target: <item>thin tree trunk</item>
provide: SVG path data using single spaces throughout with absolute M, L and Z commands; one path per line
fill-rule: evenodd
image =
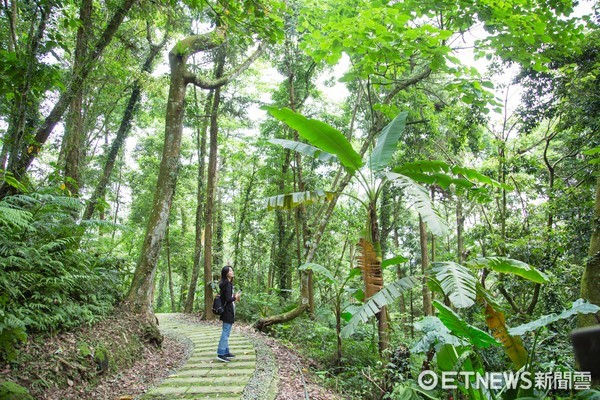
M 427 273 L 429 266 L 428 256 L 427 241 L 427 235 L 426 226 L 420 215 L 419 217 L 420 246 L 421 248 L 421 271 L 424 277 L 423 280 L 422 296 L 423 298 L 423 314 L 428 316 L 433 315 L 431 296 L 429 289 L 427 285 Z
M 170 297 L 171 312 L 174 313 L 176 312 L 173 277 L 172 270 L 170 252 L 169 228 L 167 224 L 166 235 L 166 254 L 168 274 L 169 289 Z
M 218 138 L 218 113 L 221 96 L 219 87 L 214 90 L 214 96 L 210 118 L 209 143 L 209 155 L 208 168 L 205 225 L 204 260 L 204 314 L 203 319 L 209 320 L 215 317 L 211 311 L 213 299 L 212 280 L 212 258 L 213 226 L 214 212 L 217 164 Z M 222 76 L 225 62 L 225 54 L 223 49 L 221 49 L 217 58 L 215 77 L 218 79 Z
M 102 175 L 99 180 L 91 197 L 87 204 L 84 212 L 83 219 L 90 219 L 93 215 L 98 200 L 104 198 L 110 177 L 114 168 L 115 162 L 120 151 L 130 131 L 133 118 L 141 97 L 142 87 L 141 79 L 137 79 L 133 85 L 132 91 L 119 126 L 116 136 L 109 149 L 103 171 Z M 142 67 L 142 72 L 149 72 L 151 71 L 154 60 L 166 43 L 168 37 L 166 34 L 162 41 L 159 45 L 154 45 L 149 42 L 150 48 L 148 55 Z
M 177 178 L 183 126 L 184 105 L 186 86 L 189 82 L 206 89 L 216 88 L 226 84 L 235 78 L 251 65 L 262 52 L 263 48 L 259 46 L 257 50 L 232 72 L 228 75 L 212 81 L 206 81 L 188 72 L 186 68 L 187 59 L 194 54 L 217 47 L 224 41 L 224 31 L 220 28 L 210 33 L 188 37 L 177 43 L 168 55 L 171 69 L 171 76 L 165 126 L 165 139 L 152 210 L 140 256 L 126 301 L 130 310 L 141 315 L 150 322 L 154 323 L 152 307 L 152 294 L 154 277 L 156 270 L 157 260 L 169 215 Z
M 79 70 L 73 70 L 72 76 L 64 92 L 61 93 L 58 100 L 42 124 L 35 133 L 31 145 L 25 148 L 14 148 L 16 152 L 9 161 L 8 170 L 18 179 L 22 179 L 32 162 L 39 152 L 47 140 L 56 125 L 62 118 L 71 101 L 81 87 L 85 82 L 94 65 L 101 56 L 113 37 L 125 17 L 136 0 L 125 0 L 117 8 L 115 13 L 102 33 L 93 49 L 88 55 L 85 61 L 81 63 L 83 69 Z M 0 199 L 15 191 L 13 187 L 4 182 L 0 187 Z
M 192 313 L 195 299 L 195 294 L 200 271 L 200 267 L 203 244 L 203 223 L 205 219 L 204 207 L 205 203 L 205 166 L 206 144 L 206 135 L 209 122 L 209 118 L 205 118 L 201 128 L 197 130 L 198 167 L 197 182 L 197 200 L 195 230 L 195 244 L 193 266 L 189 289 L 184 308 L 184 312 L 188 313 Z M 214 91 L 210 90 L 205 103 L 204 115 L 208 116 L 213 106 Z M 196 88 L 194 86 L 194 98 L 197 104 Z
M 464 239 L 463 235 L 464 229 L 464 224 L 465 218 L 463 214 L 462 201 L 460 197 L 457 197 L 456 211 L 457 229 L 457 262 L 462 265 L 465 261 L 466 257 L 464 246 Z

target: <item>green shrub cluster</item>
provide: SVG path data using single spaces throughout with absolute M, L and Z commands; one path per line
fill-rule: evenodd
M 52 332 L 86 323 L 91 324 L 109 313 L 121 295 L 123 278 L 119 276 L 116 260 L 102 257 L 80 247 L 82 229 L 75 219 L 81 206 L 77 199 L 49 194 L 12 195 L 0 201 L 0 359 L 13 359 L 16 342 L 25 340 L 29 332 Z

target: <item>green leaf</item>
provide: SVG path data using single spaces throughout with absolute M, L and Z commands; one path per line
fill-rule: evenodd
M 487 333 L 471 325 L 466 322 L 452 310 L 436 300 L 432 303 L 439 310 L 439 317 L 443 324 L 457 337 L 465 339 L 474 346 L 478 348 L 487 348 L 491 346 L 497 346 L 501 345 L 498 341 Z
M 407 259 L 409 258 L 402 256 L 397 256 L 392 258 L 384 260 L 381 265 L 382 270 L 383 269 L 388 267 L 392 265 L 401 264 L 409 260 Z
M 399 298 L 402 293 L 412 288 L 419 283 L 419 280 L 414 277 L 406 277 L 384 287 L 361 306 L 357 313 L 352 318 L 346 326 L 342 329 L 341 334 L 342 338 L 348 338 L 353 334 L 360 322 L 361 323 L 366 323 L 369 319 L 380 311 L 382 307 L 387 305 Z
M 508 331 L 510 335 L 522 335 L 528 332 L 533 331 L 546 326 L 554 322 L 568 318 L 578 313 L 587 314 L 597 313 L 600 309 L 600 307 L 590 303 L 586 302 L 582 299 L 578 299 L 573 304 L 571 308 L 562 312 L 559 314 L 552 314 L 546 315 L 534 321 L 509 329 Z
M 309 119 L 286 108 L 277 109 L 276 107 L 264 106 L 262 108 L 268 111 L 274 117 L 283 122 L 296 131 L 311 144 L 324 151 L 336 155 L 340 162 L 349 172 L 353 173 L 360 168 L 363 164 L 361 157 L 353 148 L 351 144 L 341 132 L 325 123 L 314 119 Z
M 467 262 L 467 265 L 478 268 L 487 268 L 499 273 L 506 273 L 516 275 L 537 283 L 547 283 L 548 279 L 546 275 L 528 264 L 521 261 L 503 257 L 487 257 L 483 258 L 478 258 Z
M 323 275 L 326 280 L 330 283 L 334 283 L 336 280 L 332 273 L 325 267 L 319 264 L 313 263 L 306 263 L 301 265 L 298 269 L 301 271 L 306 270 L 311 270 L 321 275 Z
M 446 223 L 432 203 L 429 196 L 429 192 L 423 187 L 407 176 L 395 173 L 386 173 L 387 178 L 401 188 L 408 200 L 412 202 L 416 210 L 421 216 L 428 228 L 433 234 L 441 236 L 445 235 L 449 231 Z
M 476 293 L 476 280 L 469 269 L 459 264 L 452 262 L 436 262 L 432 264 L 432 270 L 443 291 L 449 298 L 453 305 L 458 308 L 463 308 L 471 306 L 475 303 Z
M 437 352 L 445 344 L 451 344 L 457 346 L 466 344 L 462 340 L 451 334 L 449 330 L 443 324 L 438 317 L 431 316 L 427 316 L 413 324 L 415 329 L 424 333 L 423 337 L 416 343 L 413 346 L 410 350 L 411 353 L 428 353 L 433 345 Z
M 599 153 L 600 153 L 600 146 L 598 147 L 593 148 L 583 151 L 583 154 L 588 155 L 593 155 Z
M 332 161 L 337 162 L 337 157 L 313 146 L 303 143 L 290 140 L 280 139 L 270 139 L 269 142 L 271 143 L 280 145 L 285 148 L 296 151 L 301 153 L 315 158 L 321 161 Z
M 288 210 L 302 204 L 310 204 L 319 200 L 323 199 L 330 202 L 336 195 L 336 193 L 322 190 L 313 190 L 315 191 L 296 192 L 288 194 L 269 197 L 265 201 L 267 210 L 280 209 Z
M 370 157 L 369 164 L 371 170 L 378 171 L 387 166 L 396 150 L 400 136 L 405 129 L 408 112 L 405 111 L 401 113 L 383 129 L 377 140 L 377 143 Z

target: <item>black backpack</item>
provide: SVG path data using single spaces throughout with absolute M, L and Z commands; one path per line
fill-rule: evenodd
M 224 312 L 225 308 L 221 298 L 218 294 L 214 299 L 213 301 L 212 310 L 215 315 L 220 315 Z

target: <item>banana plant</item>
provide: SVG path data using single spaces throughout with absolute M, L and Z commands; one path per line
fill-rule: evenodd
M 579 313 L 597 313 L 600 307 L 586 302 L 580 299 L 574 302 L 572 307 L 559 314 L 550 314 L 525 324 L 511 328 L 506 324 L 505 317 L 491 290 L 485 288 L 476 280 L 474 272 L 482 267 L 494 272 L 516 276 L 537 283 L 545 283 L 549 280 L 544 273 L 521 261 L 502 257 L 475 258 L 464 265 L 448 262 L 433 263 L 429 288 L 442 294 L 457 309 L 464 309 L 479 304 L 483 308 L 486 323 L 491 335 L 467 323 L 462 317 L 447 306 L 437 301 L 433 304 L 439 312 L 438 317 L 429 317 L 423 322 L 418 322 L 420 327 L 427 325 L 435 326 L 441 323 L 446 329 L 434 335 L 427 333 L 414 349 L 427 354 L 431 346 L 435 345 L 438 368 L 442 371 L 459 370 L 459 369 L 483 373 L 483 365 L 478 355 L 479 349 L 494 346 L 502 346 L 505 353 L 512 362 L 516 370 L 532 369 L 537 335 L 534 336 L 534 347 L 528 352 L 520 337 L 529 332 L 536 332 L 552 323 L 572 316 Z M 459 382 L 458 389 L 469 399 L 510 398 L 533 395 L 532 390 L 507 389 L 496 393 L 492 391 L 475 391 Z
M 293 150 L 322 161 L 339 163 L 348 173 L 354 177 L 366 195 L 362 198 L 347 194 L 361 203 L 365 210 L 365 230 L 359 244 L 359 266 L 363 272 L 366 298 L 372 298 L 384 287 L 380 235 L 378 224 L 378 201 L 385 184 L 394 184 L 400 187 L 409 203 L 417 211 L 432 233 L 436 235 L 445 235 L 449 229 L 444 220 L 432 204 L 428 190 L 418 182 L 430 184 L 435 183 L 447 188 L 451 185 L 462 188 L 466 191 L 480 192 L 479 184 L 488 185 L 496 182 L 470 169 L 453 167 L 440 161 L 423 161 L 393 168 L 389 165 L 396 150 L 402 134 L 405 129 L 408 112 L 402 112 L 391 121 L 380 133 L 373 151 L 364 160 L 342 133 L 324 122 L 307 118 L 289 109 L 265 106 L 264 108 L 274 117 L 298 132 L 309 144 L 288 140 L 272 139 L 271 143 Z M 266 202 L 268 208 L 289 209 L 299 205 L 320 200 L 330 200 L 341 193 L 319 189 L 305 192 L 283 194 L 268 198 Z M 379 347 L 381 354 L 389 346 L 386 304 L 383 304 L 375 313 L 378 319 Z M 347 329 L 346 334 L 351 334 L 352 327 Z

